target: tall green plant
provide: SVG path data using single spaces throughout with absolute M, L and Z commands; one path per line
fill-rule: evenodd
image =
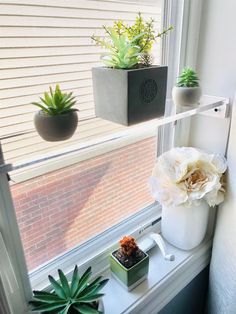
M 154 20 L 152 19 L 145 21 L 139 12 L 133 25 L 128 25 L 120 20 L 114 22 L 112 27 L 103 26 L 107 37 L 104 38 L 93 36 L 92 37 L 96 44 L 108 50 L 109 52 L 102 54 L 101 58 L 105 64 L 109 67 L 116 68 L 132 68 L 144 65 L 148 67 L 151 63 L 152 57 L 150 56 L 150 52 L 156 39 L 166 34 L 174 28 L 171 26 L 160 33 L 156 34 L 154 28 Z
M 72 314 L 76 313 L 87 314 L 97 314 L 102 313 L 97 308 L 97 302 L 104 294 L 100 293 L 100 291 L 107 283 L 109 279 L 102 280 L 102 277 L 99 277 L 91 282 L 89 282 L 92 274 L 91 267 L 88 268 L 80 278 L 78 272 L 78 268 L 76 264 L 73 272 L 72 279 L 71 283 L 69 283 L 64 273 L 60 270 L 58 270 L 59 277 L 59 281 L 57 281 L 51 276 L 49 276 L 49 280 L 53 288 L 53 292 L 39 291 L 33 291 L 33 299 L 30 303 L 32 307 L 32 311 L 38 311 L 42 313 L 49 313 Z

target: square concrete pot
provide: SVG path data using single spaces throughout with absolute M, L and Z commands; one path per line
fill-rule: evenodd
M 145 252 L 145 257 L 140 261 L 131 267 L 127 268 L 120 263 L 114 255 L 112 254 L 116 252 L 115 250 L 114 252 L 110 254 L 110 267 L 113 277 L 117 279 L 121 284 L 124 287 L 129 291 L 133 289 L 143 281 L 147 278 L 149 266 L 149 257 Z
M 92 68 L 93 88 L 95 107 L 95 112 L 97 117 L 127 126 L 146 121 L 163 116 L 164 115 L 165 107 L 167 79 L 167 66 L 153 66 L 134 69 L 115 69 L 104 67 Z

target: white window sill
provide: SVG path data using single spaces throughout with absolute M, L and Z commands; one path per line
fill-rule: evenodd
M 198 247 L 190 251 L 183 251 L 167 244 L 168 252 L 175 255 L 175 261 L 168 261 L 164 260 L 157 246 L 150 250 L 149 254 L 150 258 L 150 262 L 148 278 L 142 283 L 130 292 L 127 292 L 111 275 L 109 270 L 103 273 L 105 278 L 111 278 L 104 291 L 105 295 L 103 298 L 106 314 L 139 313 L 152 314 L 156 314 L 166 305 L 195 277 L 209 264 L 211 253 L 211 247 L 212 241 L 208 238 Z
M 91 248 L 87 246 L 79 251 L 69 252 L 69 256 L 62 257 L 59 261 L 56 260 L 43 269 L 31 274 L 31 283 L 34 289 L 39 290 L 48 288 L 47 274 L 57 277 L 57 269 L 63 265 L 63 269 L 68 275 L 72 270 L 72 265 L 79 264 L 81 272 L 86 270 L 88 266 L 92 266 L 93 272 L 95 276 L 100 275 L 110 279 L 103 291 L 105 295 L 103 298 L 106 314 L 126 314 L 131 313 L 135 314 L 139 313 L 152 314 L 156 314 L 166 305 L 189 283 L 209 264 L 211 253 L 211 249 L 212 241 L 210 236 L 207 236 L 204 242 L 195 249 L 188 251 L 182 251 L 172 246 L 165 241 L 168 253 L 175 255 L 175 261 L 168 261 L 164 260 L 158 247 L 156 246 L 149 251 L 150 261 L 148 278 L 142 283 L 130 292 L 126 290 L 111 276 L 108 261 L 108 255 L 117 245 L 114 246 L 114 239 L 111 239 L 110 232 L 115 233 L 117 239 L 125 234 L 123 229 L 133 231 L 128 234 L 132 235 L 139 241 L 143 236 L 147 238 L 149 232 L 160 232 L 160 220 L 157 224 L 150 226 L 151 222 L 160 216 L 160 207 L 157 205 L 137 215 L 133 222 L 122 223 L 116 231 L 112 230 L 103 236 L 105 242 L 108 247 L 97 255 L 95 247 L 103 247 L 103 241 L 100 245 L 91 243 Z M 153 212 L 156 212 L 157 216 L 153 218 Z M 90 248 L 93 255 L 93 257 L 90 257 Z M 211 228 L 208 228 L 208 233 L 211 233 Z M 144 224 L 144 218 L 148 221 Z M 140 220 L 143 222 L 141 226 Z

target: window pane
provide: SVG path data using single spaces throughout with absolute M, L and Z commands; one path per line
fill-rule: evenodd
M 99 156 L 18 184 L 14 184 L 11 188 L 24 249 L 29 271 L 80 244 L 145 207 L 153 203 L 149 190 L 147 182 L 151 172 L 155 158 L 156 146 L 156 138 L 152 137 Z
M 30 0 L 24 1 L 8 0 L 0 4 L 0 16 L 1 20 L 0 35 L 0 62 L 1 85 L 0 90 L 0 136 L 6 162 L 16 163 L 62 152 L 72 149 L 78 149 L 78 145 L 87 145 L 88 141 L 93 140 L 125 130 L 125 127 L 95 117 L 92 91 L 91 68 L 100 65 L 100 53 L 104 51 L 91 41 L 92 34 L 103 36 L 102 25 L 112 26 L 114 20 L 120 19 L 129 24 L 134 22 L 138 12 L 142 13 L 145 19 L 154 18 L 156 32 L 161 30 L 161 0 L 63 0 L 53 1 Z M 46 169 L 46 173 L 23 182 L 13 184 L 11 188 L 28 266 L 30 271 L 86 241 L 152 203 L 147 184 L 156 153 L 156 136 L 148 138 L 129 145 L 79 163 L 52 171 Z M 61 89 L 66 92 L 72 91 L 76 97 L 79 119 L 77 131 L 70 140 L 59 142 L 47 142 L 42 140 L 35 131 L 33 120 L 34 115 L 37 110 L 31 103 L 37 101 L 50 86 L 55 87 L 56 83 L 60 85 Z M 153 48 L 154 64 L 160 64 L 160 41 Z

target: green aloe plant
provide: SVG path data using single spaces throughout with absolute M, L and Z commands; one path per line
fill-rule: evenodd
M 63 93 L 60 89 L 59 85 L 56 85 L 55 91 L 50 87 L 49 86 L 50 92 L 50 93 L 45 92 L 44 94 L 44 98 L 40 97 L 41 103 L 39 102 L 33 102 L 32 104 L 38 107 L 46 114 L 52 116 L 52 115 L 56 115 L 65 114 L 73 111 L 77 111 L 77 109 L 71 108 L 76 104 L 75 97 L 72 96 L 72 92 L 67 94 L 68 93 Z
M 85 271 L 81 277 L 80 277 L 78 273 L 78 268 L 76 264 L 73 272 L 72 279 L 71 283 L 69 283 L 64 273 L 60 270 L 58 270 L 59 277 L 60 281 L 56 281 L 52 276 L 48 276 L 50 282 L 54 290 L 52 292 L 40 291 L 33 291 L 34 297 L 30 303 L 32 306 L 32 311 L 38 311 L 42 313 L 47 313 L 72 314 L 76 313 L 87 314 L 97 314 L 102 313 L 97 308 L 97 301 L 105 294 L 99 293 L 102 288 L 108 283 L 108 279 L 102 280 L 101 276 L 89 283 L 89 279 L 91 278 L 92 272 L 90 267 Z
M 198 87 L 199 85 L 198 80 L 199 82 L 199 79 L 196 73 L 193 69 L 187 67 L 183 69 L 181 74 L 178 79 L 177 83 L 177 87 Z
M 111 42 L 107 42 L 99 38 L 93 37 L 97 44 L 99 44 L 104 47 L 110 50 L 110 52 L 102 53 L 101 58 L 105 64 L 109 67 L 120 69 L 127 69 L 131 68 L 136 65 L 139 61 L 139 55 L 140 57 L 141 48 L 135 43 L 139 38 L 143 36 L 143 34 L 136 35 L 131 41 L 126 34 L 118 34 L 114 29 L 109 27 L 110 28 L 105 28 L 107 34 L 109 35 Z

